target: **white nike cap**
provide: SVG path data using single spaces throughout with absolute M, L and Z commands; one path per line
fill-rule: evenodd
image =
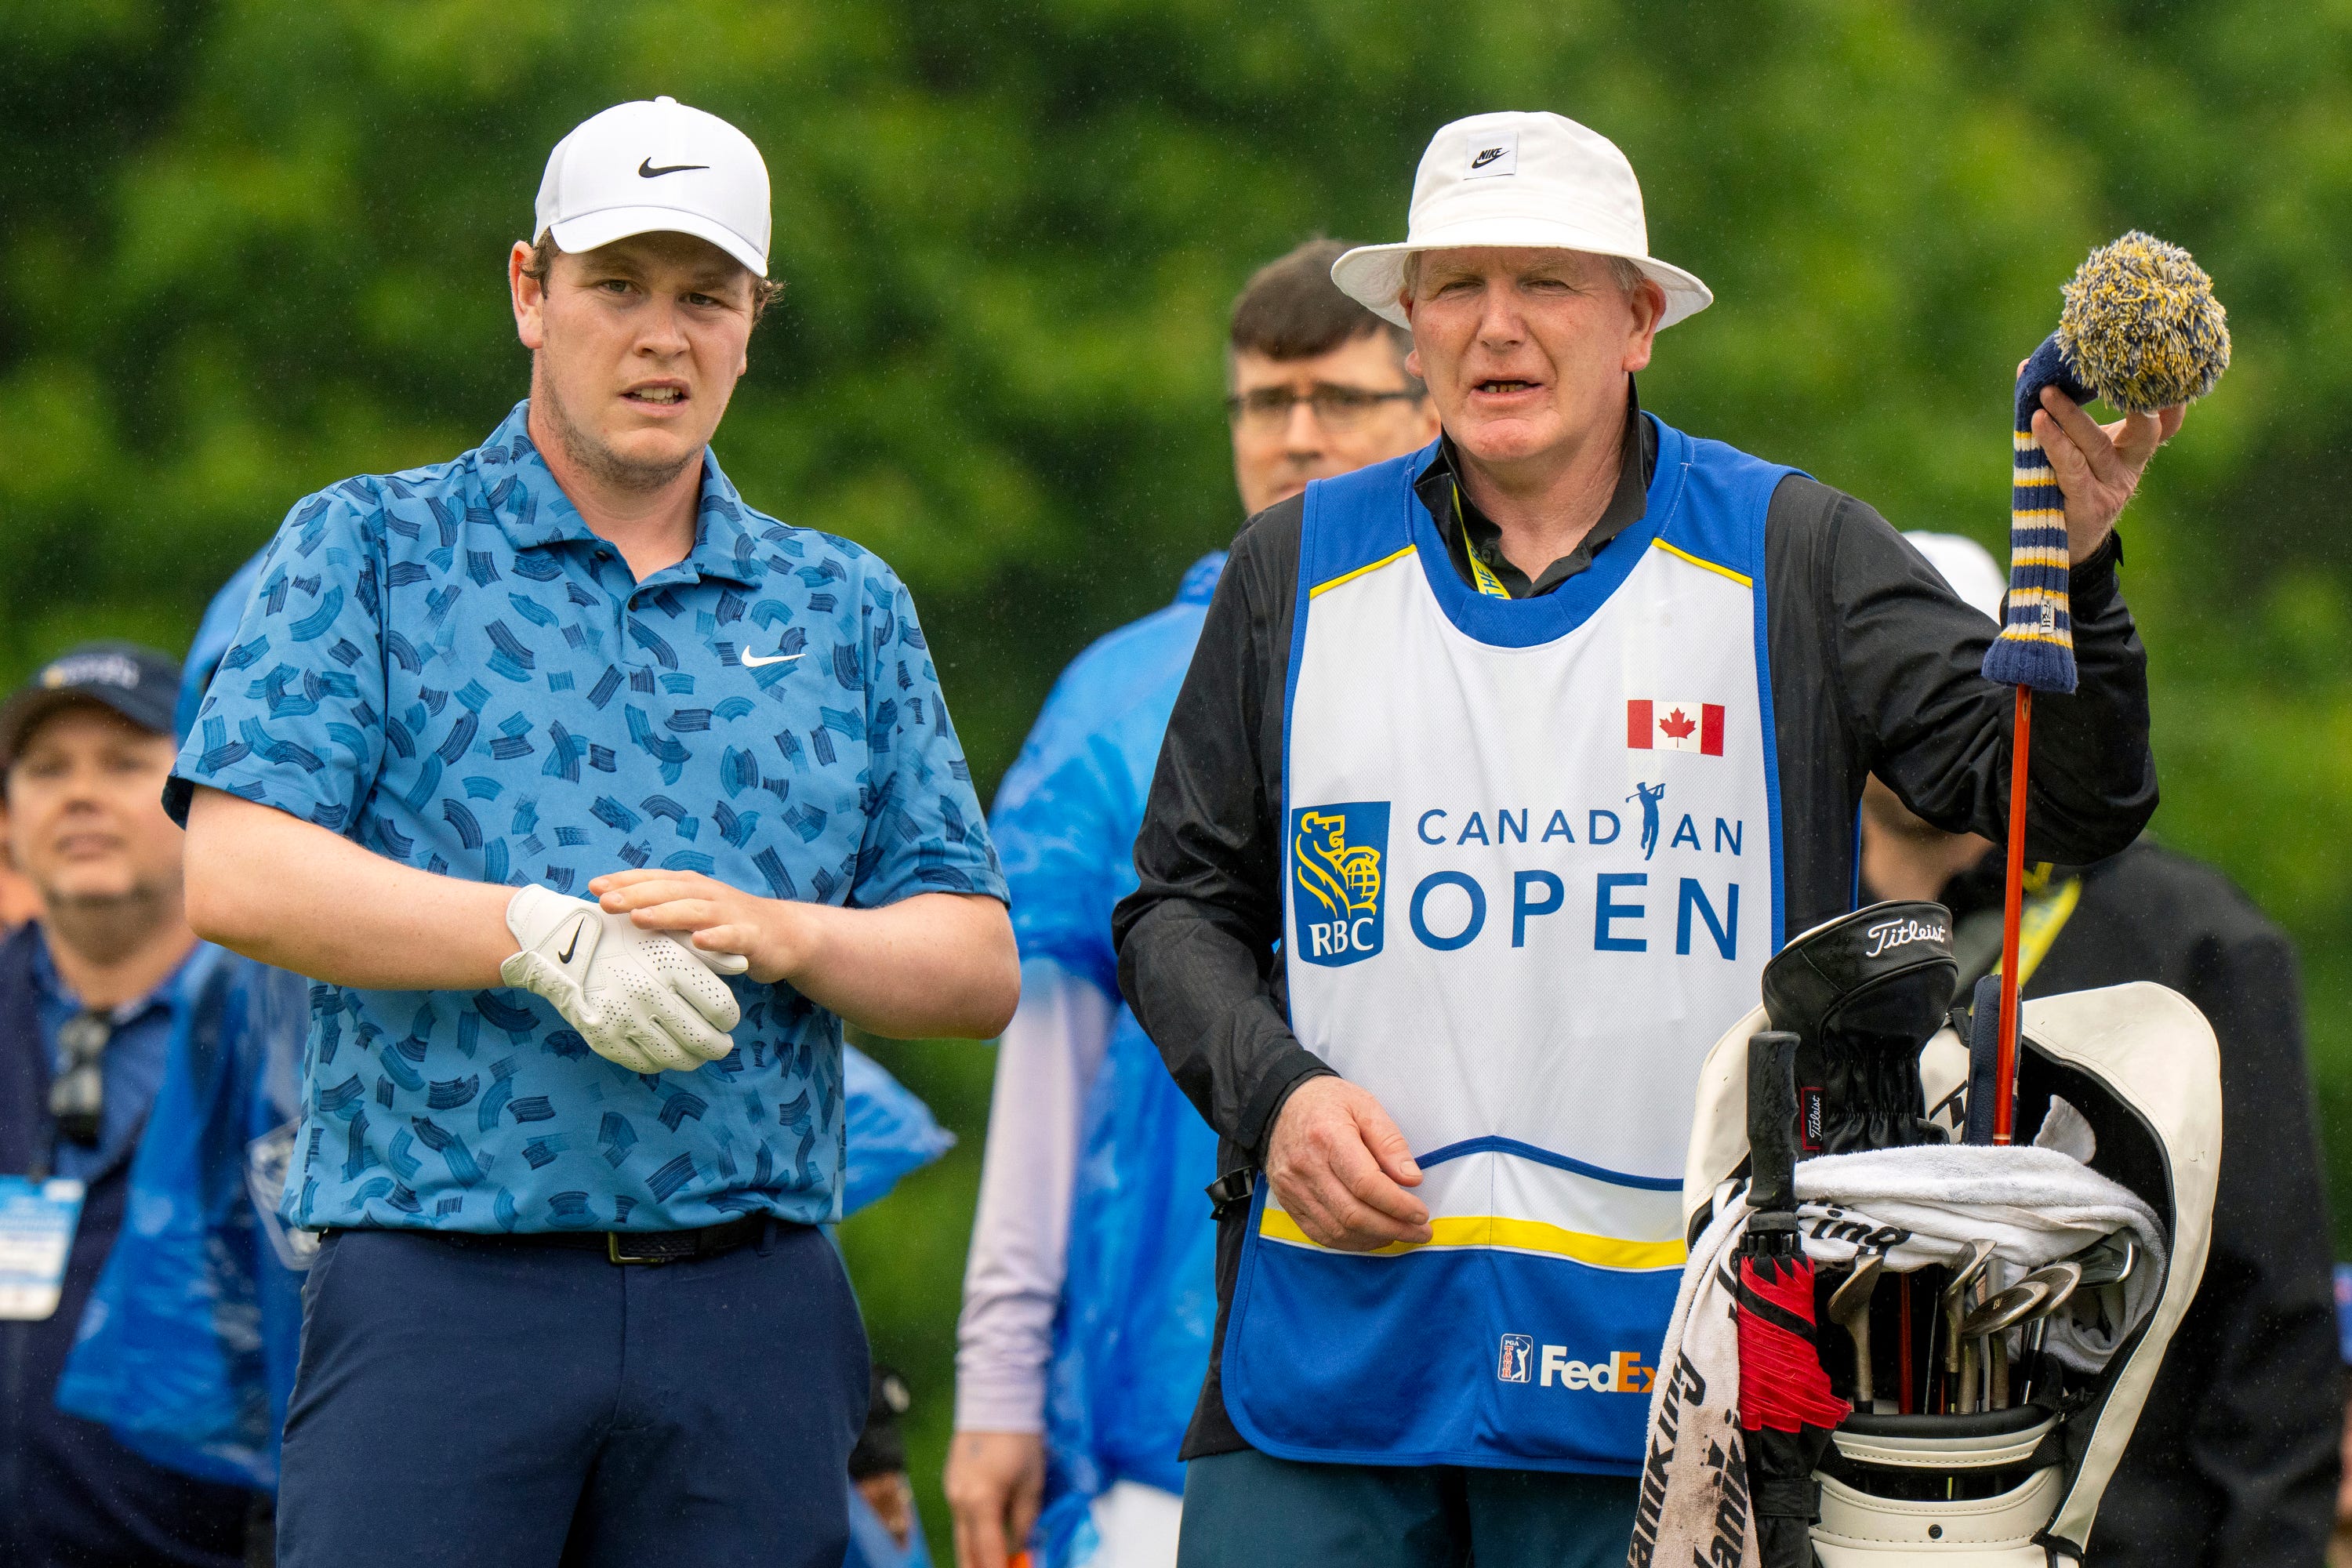
M 1554 113 L 1504 111 L 1456 121 L 1437 131 L 1419 163 L 1409 210 L 1408 237 L 1401 243 L 1357 247 L 1341 256 L 1331 269 L 1334 284 L 1368 310 L 1402 328 L 1410 323 L 1398 303 L 1408 253 L 1473 247 L 1561 248 L 1628 259 L 1664 290 L 1663 330 L 1710 305 L 1713 294 L 1696 275 L 1649 256 L 1642 191 L 1629 162 L 1614 142 L 1578 122 Z
M 614 105 L 578 125 L 551 151 L 536 202 L 534 241 L 548 235 L 567 254 L 591 250 L 626 237 L 652 232 L 680 232 L 718 246 L 760 278 L 767 275 L 771 228 L 770 180 L 761 153 L 749 138 L 724 120 L 665 97 Z

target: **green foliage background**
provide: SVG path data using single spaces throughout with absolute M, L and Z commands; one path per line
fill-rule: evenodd
M 605 5 L 541 0 L 0 0 L 0 679 L 93 634 L 183 644 L 206 596 L 303 492 L 348 474 L 443 458 L 479 439 L 527 384 L 500 285 L 550 145 L 579 119 L 616 100 L 668 92 L 741 124 L 771 163 L 782 301 L 761 329 L 719 450 L 756 505 L 874 545 L 914 584 L 978 774 L 992 788 L 1058 668 L 1090 638 L 1165 600 L 1181 567 L 1238 521 L 1217 405 L 1223 308 L 1252 267 L 1311 233 L 1395 237 L 1422 143 L 1446 119 L 1499 106 L 1567 111 L 1616 138 L 1644 179 L 1654 248 L 1709 279 L 1720 303 L 1664 338 L 1643 401 L 1675 423 L 1794 464 L 1871 500 L 1896 522 L 2003 539 L 2010 369 L 2055 321 L 2058 286 L 2090 246 L 2137 225 L 2189 246 L 2217 278 L 2236 339 L 2235 369 L 2159 461 L 2127 524 L 2128 588 L 2154 659 L 2165 839 L 2222 864 L 2302 942 L 2325 1125 L 2352 1115 L 2352 841 L 2342 823 L 2352 772 L 2352 585 L 2339 533 L 2352 404 L 2352 5 L 2084 1 L 2059 7 L 1830 0 L 1496 0 L 1461 9 L 1384 0 L 887 0 Z M 957 1293 L 992 1063 L 983 1046 L 881 1047 L 965 1142 L 845 1235 L 880 1349 L 917 1389 L 917 1479 L 935 1533 Z M 2352 1218 L 2352 1159 L 2336 1161 L 2336 1215 Z

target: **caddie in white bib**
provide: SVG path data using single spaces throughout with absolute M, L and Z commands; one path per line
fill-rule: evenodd
M 1556 593 L 1518 600 L 1481 595 L 1462 582 L 1412 485 L 1435 449 L 1309 488 L 1306 507 L 1286 747 L 1286 968 L 1292 1026 L 1301 1043 L 1390 1108 L 1423 1168 L 1433 1241 L 1365 1255 L 1323 1249 L 1263 1192 L 1235 1291 L 1223 1366 L 1229 1409 L 1252 1444 L 1281 1457 L 1634 1472 L 1655 1354 L 1685 1255 L 1677 1195 L 1696 1069 L 1721 1021 L 1747 1002 L 1779 937 L 1778 829 L 1760 581 L 1766 506 L 1786 470 L 1661 426 L 1646 516 Z
M 1441 128 L 1417 170 L 1405 239 L 1347 250 L 1331 269 L 1339 290 L 1413 336 L 1405 368 L 1423 380 L 1443 434 L 1423 453 L 1322 481 L 1257 516 L 1236 539 L 1168 727 L 1134 851 L 1139 885 L 1113 916 L 1122 989 L 1180 1088 L 1220 1137 L 1217 1345 L 1185 1445 L 1184 1560 L 1234 1568 L 1324 1563 L 1549 1568 L 1622 1555 L 1642 1505 L 1649 1393 L 1680 1385 L 1660 1352 L 1686 1259 L 1680 1194 L 1694 1088 L 1711 1041 L 1750 1007 L 1781 939 L 1853 907 L 1857 795 L 1870 775 L 1946 832 L 2002 832 L 2009 706 L 1980 672 L 1991 628 L 1867 503 L 1792 470 L 1679 432 L 1643 411 L 1633 385 L 1658 333 L 1709 304 L 1705 283 L 1650 253 L 1640 187 L 1621 149 L 1559 114 L 1496 110 Z M 2143 654 L 2116 584 L 2116 494 L 2067 495 L 2068 584 L 2083 677 L 2059 720 L 2065 763 L 2037 772 L 2030 833 L 2037 855 L 2084 862 L 2123 848 L 2155 806 Z M 2043 434 L 2136 473 L 2154 447 L 2152 424 L 2121 446 L 2071 405 Z

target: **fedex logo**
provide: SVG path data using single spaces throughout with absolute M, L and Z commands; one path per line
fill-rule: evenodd
M 1545 1344 L 1540 1351 L 1539 1384 L 1550 1388 L 1557 1378 L 1559 1386 L 1571 1390 L 1643 1394 L 1650 1393 L 1656 1368 L 1643 1363 L 1639 1351 L 1620 1351 L 1592 1363 L 1569 1358 L 1565 1345 Z

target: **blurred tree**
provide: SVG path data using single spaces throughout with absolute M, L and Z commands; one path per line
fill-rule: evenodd
M 1676 424 L 1806 468 L 1910 525 L 2004 537 L 2011 367 L 2055 321 L 2058 286 L 2090 246 L 2138 225 L 2190 247 L 2231 307 L 2237 368 L 2162 459 L 2126 525 L 2129 590 L 2154 658 L 2166 839 L 2225 866 L 2302 939 L 2310 972 L 2318 1079 L 2335 1126 L 2352 1110 L 2352 837 L 2337 830 L 2352 784 L 2352 587 L 2337 519 L 2352 417 L 2352 8 L 2087 0 L 2019 22 L 2014 6 L 1783 0 L 1498 0 L 1457 13 L 1389 0 L 731 0 L 621 6 L 546 0 L 0 0 L 0 678 L 95 632 L 183 641 L 205 597 L 303 492 L 348 474 L 442 459 L 478 440 L 527 385 L 500 288 L 505 247 L 525 234 L 546 149 L 606 103 L 665 92 L 733 119 L 765 150 L 774 182 L 777 273 L 786 280 L 718 446 L 755 505 L 870 542 L 914 584 L 980 778 L 992 785 L 1060 665 L 1094 636 L 1165 599 L 1181 566 L 1238 522 L 1217 405 L 1223 308 L 1252 267 L 1310 233 L 1396 237 L 1420 147 L 1444 120 L 1492 107 L 1555 108 L 1616 138 L 1644 180 L 1654 249 L 1706 277 L 1721 303 L 1664 340 L 1643 401 Z M 881 1346 L 913 1376 L 932 1528 L 956 1292 L 989 1075 L 984 1050 L 908 1046 L 883 1054 L 966 1138 L 965 1149 L 847 1235 Z M 2338 1222 L 2352 1220 L 2352 1159 L 2336 1165 Z

